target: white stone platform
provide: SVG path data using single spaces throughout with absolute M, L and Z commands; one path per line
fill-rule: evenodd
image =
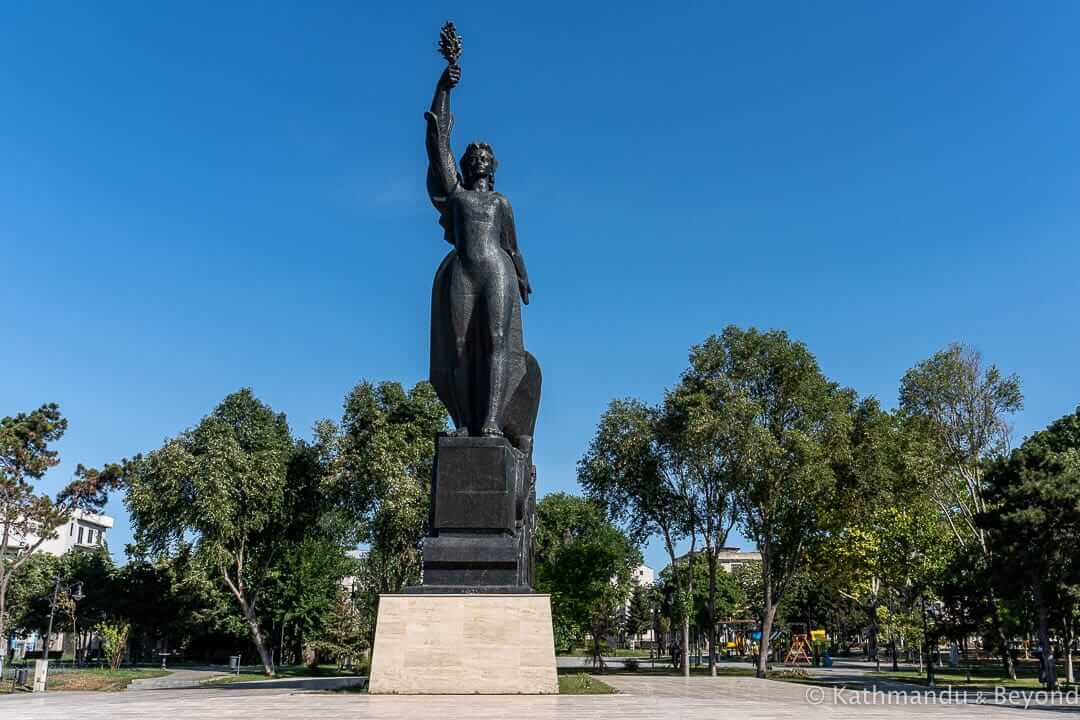
M 553 694 L 558 692 L 550 599 L 547 594 L 393 594 L 380 596 L 375 642 L 373 650 L 369 689 L 371 694 Z

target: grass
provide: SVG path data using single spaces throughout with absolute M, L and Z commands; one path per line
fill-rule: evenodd
M 632 650 L 627 648 L 604 648 L 602 652 L 604 657 L 626 657 L 649 658 L 649 651 L 645 649 Z M 575 648 L 566 653 L 558 653 L 559 655 L 577 657 L 588 657 L 592 655 L 591 649 L 587 648 Z
M 158 670 L 128 670 L 122 669 L 114 672 L 107 669 L 90 668 L 60 672 L 50 672 L 48 682 L 48 690 L 53 691 L 100 691 L 109 692 L 125 690 L 133 680 L 161 677 L 170 674 L 166 671 Z
M 992 687 L 1041 688 L 1042 684 L 1038 682 L 1037 674 L 1019 673 L 1015 681 L 995 668 L 972 668 L 970 681 L 966 669 L 935 669 L 935 686 L 950 686 L 960 689 L 968 689 Z M 910 671 L 867 673 L 867 679 L 902 682 L 920 685 L 928 685 L 926 672 Z
M 352 675 L 367 675 L 367 667 L 355 667 L 350 670 L 338 669 L 336 665 L 320 665 L 313 668 L 305 665 L 297 665 L 293 666 L 279 666 L 273 679 L 312 677 L 336 677 Z M 265 680 L 271 679 L 261 672 L 243 671 L 238 674 L 224 674 L 210 678 L 201 684 L 205 685 L 218 685 Z
M 616 694 L 616 690 L 597 678 L 586 673 L 578 673 L 574 674 L 561 674 L 558 678 L 560 694 L 571 695 L 583 695 Z

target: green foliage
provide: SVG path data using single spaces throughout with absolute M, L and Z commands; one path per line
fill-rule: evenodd
M 281 548 L 282 529 L 293 519 L 287 503 L 288 470 L 296 447 L 284 416 L 257 400 L 248 388 L 227 396 L 217 408 L 194 428 L 184 432 L 145 457 L 138 457 L 126 465 L 128 488 L 125 502 L 131 514 L 139 544 L 159 554 L 177 550 L 189 536 L 194 538 L 194 557 L 207 571 L 215 573 L 235 596 L 268 675 L 274 671 L 263 637 L 255 605 L 275 555 Z
M 707 633 L 720 628 L 725 620 L 732 618 L 746 603 L 744 591 L 735 575 L 721 570 L 717 573 L 715 600 L 715 622 L 711 621 L 709 607 L 710 592 L 708 579 L 709 569 L 705 552 L 699 552 L 690 557 L 681 558 L 676 566 L 684 576 L 688 566 L 693 572 L 692 595 L 680 594 L 680 584 L 675 582 L 673 569 L 671 565 L 662 570 L 657 582 L 657 591 L 661 599 L 660 610 L 673 624 L 680 622 L 684 613 L 689 612 L 690 625 L 702 632 Z
M 1052 689 L 1056 682 L 1050 635 L 1056 621 L 1067 623 L 1071 621 L 1080 591 L 1080 565 L 1072 546 L 1080 531 L 1080 412 L 1064 417 L 1030 438 L 1008 458 L 995 462 L 987 473 L 989 510 L 980 517 L 981 526 L 990 531 L 995 551 L 993 568 L 999 577 L 1009 579 L 1000 583 L 1008 596 L 1031 591 L 1036 606 L 1039 634 L 1045 657 L 1046 682 Z
M 353 667 L 360 662 L 364 652 L 370 649 L 368 638 L 368 628 L 369 622 L 364 616 L 361 609 L 353 600 L 350 593 L 343 588 L 339 588 L 338 598 L 326 617 L 326 626 L 325 631 L 318 640 L 312 641 L 311 646 L 318 654 L 335 660 L 339 667 Z
M 373 594 L 398 591 L 407 584 L 419 580 L 420 544 L 428 514 L 435 436 L 446 427 L 447 414 L 429 383 L 419 383 L 407 394 L 399 383 L 387 382 L 376 385 L 365 381 L 357 385 L 346 398 L 340 430 L 327 424 L 321 432 L 324 451 L 331 459 L 333 492 L 340 503 L 360 520 L 362 542 L 370 546 L 365 578 L 373 583 L 367 589 Z
M 803 567 L 813 546 L 825 537 L 826 518 L 836 495 L 836 467 L 848 459 L 853 393 L 825 379 L 808 348 L 779 331 L 742 330 L 732 326 L 691 350 L 700 359 L 698 372 L 714 384 L 733 407 L 729 428 L 737 454 L 736 502 L 744 535 L 755 542 L 763 556 L 764 632 L 769 633 L 774 613 L 793 576 Z M 764 653 L 759 661 L 759 675 L 764 675 Z
M 44 553 L 36 553 L 20 566 L 11 577 L 10 588 L 7 600 L 8 620 L 6 627 L 11 631 L 22 634 L 37 632 L 43 633 L 47 624 L 49 610 L 48 605 L 57 574 L 61 572 L 61 559 Z
M 564 635 L 590 633 L 593 638 L 594 656 L 596 658 L 602 638 L 616 630 L 616 612 L 629 598 L 632 588 L 632 573 L 641 563 L 641 553 L 629 538 L 604 517 L 600 506 L 583 498 L 555 492 L 544 497 L 537 505 L 537 523 L 535 539 L 536 586 L 539 591 L 551 594 L 555 627 L 564 627 Z
M 30 481 L 41 479 L 48 469 L 60 463 L 58 453 L 49 446 L 63 436 L 68 424 L 55 404 L 46 404 L 34 411 L 0 419 L 0 638 L 7 637 L 10 612 L 7 607 L 7 596 L 14 576 L 44 542 L 55 537 L 57 528 L 66 522 L 74 510 L 99 511 L 105 503 L 107 491 L 117 486 L 120 478 L 118 466 L 110 466 L 101 472 L 78 465 L 75 474 L 77 478 L 58 493 L 55 501 L 43 494 L 36 493 Z
M 647 587 L 634 583 L 632 589 L 624 623 L 624 630 L 628 635 L 636 638 L 647 631 L 652 627 L 654 602 L 654 592 L 652 587 Z
M 98 624 L 96 628 L 102 642 L 102 652 L 112 672 L 116 672 L 124 658 L 130 627 L 128 623 L 120 621 L 118 622 L 103 622 Z

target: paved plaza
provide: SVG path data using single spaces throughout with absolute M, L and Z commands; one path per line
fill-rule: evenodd
M 866 720 L 912 716 L 992 720 L 1002 718 L 1041 717 L 1051 710 L 1058 716 L 1080 712 L 1078 706 L 1031 709 L 986 705 L 896 703 L 870 699 L 848 692 L 836 698 L 832 689 L 748 678 L 715 678 L 637 677 L 624 675 L 603 678 L 621 692 L 617 695 L 583 696 L 369 696 L 364 694 L 299 691 L 279 687 L 134 690 L 116 693 L 76 693 L 56 692 L 41 696 L 22 695 L 0 698 L 0 719 L 69 720 L 73 717 L 115 718 L 119 719 L 178 718 L 189 720 L 253 717 L 268 720 L 300 718 L 398 720 L 436 718 L 440 720 L 565 718 L 569 720 L 588 720 L 704 718 L 735 718 L 742 720 L 785 718 L 804 720 L 856 718 Z

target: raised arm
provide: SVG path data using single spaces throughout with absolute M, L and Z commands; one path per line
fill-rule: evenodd
M 429 161 L 427 181 L 429 195 L 436 208 L 442 213 L 445 209 L 445 204 L 450 194 L 456 191 L 460 181 L 453 154 L 450 149 L 449 138 L 453 123 L 453 117 L 450 111 L 450 91 L 460 80 L 460 67 L 456 65 L 449 65 L 441 76 L 435 92 L 430 111 L 425 113 L 427 124 L 426 145 Z

